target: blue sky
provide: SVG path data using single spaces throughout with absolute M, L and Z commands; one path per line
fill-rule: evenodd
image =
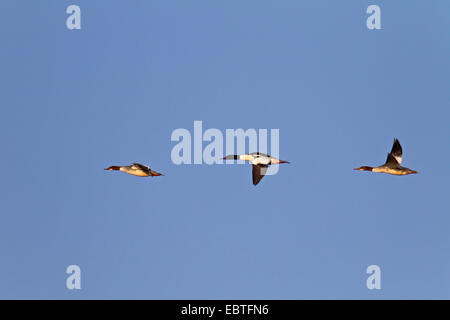
M 0 299 L 450 299 L 450 202 L 449 195 L 450 79 L 450 3 L 446 1 L 169 1 L 15 1 L 0 1 L 1 65 L 1 122 L 2 168 L 0 214 Z M 277 175 L 265 177 L 257 187 L 251 184 L 251 165 L 174 165 L 171 160 L 171 133 L 178 128 L 193 130 L 194 120 L 202 120 L 204 129 L 270 128 L 280 129 L 280 157 L 292 163 L 281 167 Z M 352 171 L 357 166 L 383 164 L 396 136 L 403 145 L 404 165 L 421 173 L 403 177 Z M 102 169 L 110 165 L 126 165 L 134 162 L 149 164 L 164 177 L 142 178 Z M 382 30 L 366 29 L 366 8 L 373 3 L 381 6 Z M 73 3 L 81 7 L 82 30 L 66 29 L 66 8 Z M 73 264 L 80 265 L 82 290 L 66 289 L 66 267 Z M 366 289 L 366 268 L 371 264 L 380 265 L 382 290 Z

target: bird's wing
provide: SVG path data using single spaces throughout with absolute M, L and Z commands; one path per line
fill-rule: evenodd
M 257 185 L 264 176 L 266 174 L 268 166 L 259 164 L 260 165 L 252 165 L 252 171 L 253 185 Z
M 398 139 L 395 139 L 393 144 L 392 149 L 390 153 L 395 159 L 398 163 L 399 164 L 403 163 L 402 162 L 402 148 L 400 144 Z
M 149 170 L 151 169 L 147 166 L 137 163 L 133 163 L 133 167 L 134 166 L 142 170 Z
M 389 153 L 387 157 L 386 163 L 385 164 L 389 166 L 394 167 L 400 166 L 399 162 L 397 160 L 392 154 L 393 153 Z

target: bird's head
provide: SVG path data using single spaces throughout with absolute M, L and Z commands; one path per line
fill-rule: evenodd
M 361 166 L 361 167 L 353 169 L 353 170 L 366 171 L 372 171 L 373 169 L 373 167 L 365 166 Z

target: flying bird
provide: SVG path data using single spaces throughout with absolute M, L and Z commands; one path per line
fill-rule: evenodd
M 291 162 L 281 160 L 259 152 L 249 153 L 251 154 L 237 155 L 229 155 L 223 158 L 223 160 L 242 160 L 251 162 L 252 166 L 252 171 L 253 185 L 257 185 L 267 172 L 269 165 L 285 163 L 289 163 Z
M 161 176 L 162 174 L 152 170 L 147 166 L 137 163 L 133 163 L 132 165 L 126 166 L 111 166 L 103 170 L 115 170 L 124 172 L 133 175 L 141 177 L 156 176 Z
M 415 174 L 419 172 L 402 166 L 401 167 L 402 159 L 402 148 L 398 139 L 394 139 L 394 141 L 391 152 L 388 154 L 387 158 L 386 163 L 380 166 L 376 167 L 362 166 L 353 170 L 368 171 L 377 172 L 381 172 L 394 175 L 402 175 Z

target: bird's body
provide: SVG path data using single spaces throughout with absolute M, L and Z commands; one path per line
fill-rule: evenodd
M 279 164 L 284 163 L 289 163 L 288 161 L 284 161 L 259 152 L 255 152 L 250 154 L 238 155 L 229 155 L 223 158 L 225 160 L 240 160 L 249 161 L 252 165 L 252 175 L 253 185 L 257 185 L 266 173 L 269 165 Z
M 400 144 L 398 139 L 395 139 L 391 151 L 388 155 L 385 164 L 376 167 L 362 166 L 353 170 L 368 171 L 385 173 L 393 175 L 403 175 L 414 174 L 418 173 L 417 171 L 401 166 L 402 160 L 402 148 Z
M 125 166 L 111 166 L 103 170 L 113 170 L 120 171 L 133 175 L 141 177 L 156 176 L 161 176 L 162 174 L 152 170 L 147 166 L 141 164 L 135 163 L 131 164 L 133 165 Z

